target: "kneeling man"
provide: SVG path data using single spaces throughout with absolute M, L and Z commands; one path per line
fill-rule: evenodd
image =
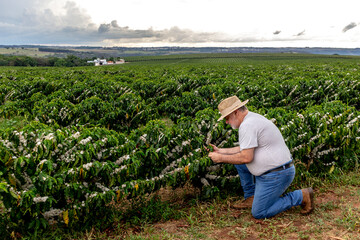
M 244 191 L 244 206 L 248 205 L 252 207 L 252 215 L 258 219 L 269 218 L 294 206 L 302 205 L 302 209 L 301 213 L 306 214 L 310 213 L 314 208 L 313 193 L 313 189 L 309 188 L 298 190 L 282 195 L 289 186 L 293 180 L 295 175 L 295 169 L 291 154 L 287 146 L 281 133 L 276 125 L 262 115 L 249 111 L 245 105 L 248 101 L 241 102 L 235 95 L 222 101 L 218 106 L 221 116 L 218 121 L 225 118 L 227 124 L 231 125 L 233 129 L 239 129 L 239 143 L 240 147 L 226 148 L 218 148 L 212 144 L 214 151 L 209 153 L 209 157 L 216 163 L 223 163 L 234 164 L 239 174 L 242 187 Z

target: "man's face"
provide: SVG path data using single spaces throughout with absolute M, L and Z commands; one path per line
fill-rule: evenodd
M 227 116 L 225 117 L 226 121 L 226 123 L 230 125 L 233 129 L 238 129 L 240 125 L 240 123 L 237 117 L 238 111 L 235 111 L 233 112 Z

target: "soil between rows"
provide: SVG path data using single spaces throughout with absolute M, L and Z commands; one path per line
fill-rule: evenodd
M 194 221 L 185 218 L 152 224 L 144 228 L 144 230 L 136 234 L 141 239 L 217 239 L 221 240 L 244 239 L 250 240 L 253 239 L 360 239 L 360 186 L 338 186 L 331 189 L 315 189 L 315 199 L 316 209 L 310 215 L 304 216 L 300 214 L 300 207 L 293 208 L 270 219 L 261 220 L 257 220 L 252 217 L 250 209 L 240 210 L 235 210 L 230 207 L 231 203 L 224 204 L 220 206 L 215 206 L 204 203 L 197 208 L 199 208 L 198 215 L 194 216 Z M 216 214 L 208 212 L 217 207 L 218 208 Z

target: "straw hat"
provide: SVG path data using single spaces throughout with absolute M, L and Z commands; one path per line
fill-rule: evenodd
M 228 98 L 227 98 L 222 101 L 221 102 L 218 106 L 219 111 L 222 116 L 217 120 L 219 121 L 223 119 L 227 116 L 233 112 L 246 104 L 249 100 L 245 100 L 244 102 L 241 102 L 237 96 L 233 96 Z

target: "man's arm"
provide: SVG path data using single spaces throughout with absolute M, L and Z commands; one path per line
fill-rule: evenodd
M 209 144 L 213 147 L 214 151 L 215 152 L 221 154 L 233 154 L 240 153 L 240 147 L 238 146 L 239 147 L 227 148 L 219 148 L 212 144 Z
M 235 154 L 240 153 L 240 147 L 238 146 L 239 147 L 227 148 L 220 148 L 218 153 L 227 155 L 231 155 Z
M 251 149 L 245 149 L 234 154 L 223 154 L 219 152 L 211 152 L 209 153 L 209 157 L 214 161 L 212 162 L 219 163 L 238 164 L 244 164 L 249 163 L 253 160 L 254 154 L 254 148 L 249 148 Z

